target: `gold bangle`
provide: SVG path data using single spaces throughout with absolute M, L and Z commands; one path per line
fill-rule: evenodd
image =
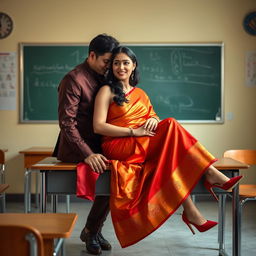
M 130 127 L 129 126 L 130 132 L 130 136 L 133 137 L 134 137 L 134 132 L 132 128 Z

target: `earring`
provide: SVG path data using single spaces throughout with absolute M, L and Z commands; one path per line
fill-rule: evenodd
M 131 78 L 133 81 L 134 77 L 134 71 L 132 71 Z

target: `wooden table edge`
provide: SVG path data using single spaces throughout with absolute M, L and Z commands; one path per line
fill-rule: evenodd
M 235 160 L 231 158 L 225 157 L 221 157 L 223 158 L 219 158 L 214 164 L 213 162 L 213 166 L 219 170 L 223 170 L 240 169 L 248 169 L 250 166 L 239 161 Z
M 54 149 L 53 147 L 31 147 L 29 148 L 28 148 L 24 150 L 19 151 L 20 154 L 31 155 L 39 155 L 37 154 L 44 155 L 48 155 L 53 153 Z

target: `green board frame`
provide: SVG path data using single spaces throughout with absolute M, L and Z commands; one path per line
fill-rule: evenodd
M 141 78 L 138 86 L 147 92 L 151 100 L 155 110 L 161 119 L 168 117 L 174 117 L 182 123 L 224 123 L 223 113 L 224 47 L 223 43 L 184 44 L 125 44 L 133 50 L 138 58 L 140 75 Z M 64 75 L 85 59 L 88 54 L 88 44 L 42 44 L 20 43 L 20 83 L 21 87 L 20 100 L 20 123 L 57 123 L 57 87 Z

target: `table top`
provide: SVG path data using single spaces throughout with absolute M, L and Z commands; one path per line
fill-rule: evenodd
M 61 238 L 65 238 L 70 237 L 75 224 L 77 220 L 77 214 L 73 213 L 2 213 L 0 217 L 0 224 L 21 224 L 31 226 L 39 230 L 42 235 L 44 239 Z
M 58 160 L 57 159 L 56 157 L 46 157 L 46 158 L 36 163 L 31 166 L 31 169 L 40 170 L 76 170 L 77 163 L 65 163 Z
M 19 152 L 19 153 L 27 155 L 26 154 L 34 155 L 32 154 L 38 155 L 38 154 L 42 155 L 46 154 L 44 155 L 49 155 L 49 154 L 51 155 L 54 149 L 53 147 L 31 147 L 24 150 L 20 151 Z
M 31 169 L 40 170 L 76 170 L 76 166 L 78 166 L 74 163 L 65 163 L 58 160 L 54 157 L 48 157 L 36 163 L 31 166 Z M 243 163 L 230 158 L 220 158 L 218 161 L 213 164 L 213 166 L 220 170 L 245 169 L 249 168 L 249 165 Z
M 212 165 L 219 170 L 223 170 L 240 169 L 248 169 L 250 166 L 239 161 L 235 160 L 231 158 L 223 157 L 224 158 L 220 158 Z

